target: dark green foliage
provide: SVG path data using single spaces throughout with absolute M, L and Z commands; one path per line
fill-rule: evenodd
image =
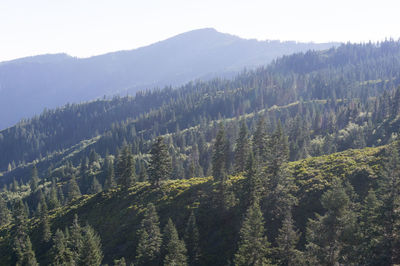
M 264 221 L 259 205 L 259 204 L 256 200 L 248 209 L 240 231 L 240 240 L 238 246 L 238 250 L 235 255 L 235 265 L 271 265 L 271 261 L 269 258 L 271 252 L 269 243 L 265 234 Z
M 0 196 L 0 227 L 7 224 L 11 221 L 11 215 L 10 211 L 7 206 L 5 201 L 4 200 L 2 196 Z
M 71 201 L 81 196 L 81 192 L 77 182 L 76 181 L 75 176 L 72 176 L 69 181 L 68 184 L 68 200 Z
M 163 265 L 168 266 L 180 265 L 181 266 L 187 265 L 187 252 L 184 241 L 180 240 L 176 229 L 171 219 L 169 219 L 163 233 L 163 248 L 165 255 L 163 262 Z
M 14 240 L 14 249 L 16 256 L 16 266 L 38 266 L 37 259 L 36 261 L 35 253 L 32 248 L 32 244 L 28 235 L 23 235 L 25 236 L 19 235 L 21 236 L 17 236 Z
M 160 258 L 160 250 L 162 242 L 161 232 L 159 226 L 159 219 L 155 207 L 152 203 L 149 203 L 146 208 L 146 210 L 138 233 L 139 241 L 136 251 L 137 252 L 136 257 L 137 263 L 140 265 L 158 265 Z
M 114 169 L 114 165 L 113 160 L 109 157 L 107 157 L 106 160 L 105 166 L 106 176 L 104 186 L 105 189 L 108 190 L 116 186 Z
M 246 123 L 242 120 L 240 128 L 239 135 L 236 141 L 235 158 L 235 169 L 236 173 L 243 172 L 245 169 L 246 162 L 248 158 L 249 149 L 250 151 L 248 136 L 248 131 Z
M 95 194 L 100 192 L 102 191 L 102 187 L 100 183 L 98 181 L 96 177 L 94 177 L 92 181 L 92 183 L 90 187 L 88 192 L 91 194 Z
M 265 124 L 265 119 L 261 116 L 257 122 L 257 124 L 253 137 L 253 146 L 252 146 L 256 161 L 259 163 L 263 163 L 267 161 L 268 151 L 268 145 L 269 141 Z
M 227 163 L 226 161 L 227 159 L 227 155 L 228 151 L 227 151 L 225 130 L 222 124 L 221 124 L 218 131 L 214 145 L 213 149 L 212 164 L 212 173 L 214 180 L 223 181 L 226 179 L 227 171 L 226 167 Z
M 117 180 L 120 185 L 125 189 L 126 189 L 132 185 L 136 180 L 135 166 L 135 162 L 131 151 L 131 147 L 129 146 L 125 146 L 118 156 L 117 160 L 116 169 Z M 112 175 L 113 174 L 109 172 L 108 174 L 110 179 L 111 179 Z M 112 180 L 109 180 L 110 184 L 113 184 Z
M 67 265 L 69 266 L 76 265 L 77 261 L 74 261 L 79 258 L 77 258 L 70 249 L 68 244 L 68 240 L 67 239 L 62 231 L 58 229 L 55 234 L 53 238 L 53 244 L 52 248 L 50 252 L 51 253 L 51 257 L 52 265 L 56 266 Z
M 307 228 L 307 247 L 310 263 L 322 265 L 335 265 L 339 262 L 346 263 L 344 260 L 349 259 L 342 252 L 345 245 L 344 241 L 347 228 L 352 225 L 349 206 L 350 206 L 350 200 L 344 189 L 341 185 L 337 185 L 323 194 L 320 201 L 327 212 L 323 215 L 316 214 L 316 219 L 310 219 Z
M 97 266 L 101 265 L 101 264 L 103 257 L 101 242 L 99 235 L 95 232 L 91 226 L 87 225 L 82 229 L 83 238 L 82 241 L 82 247 L 80 257 L 80 264 L 83 265 L 93 266 Z
M 184 238 L 187 249 L 188 255 L 188 261 L 189 265 L 198 265 L 199 263 L 200 258 L 201 254 L 199 243 L 200 243 L 200 236 L 196 221 L 196 218 L 194 213 L 193 210 L 190 214 L 189 218 L 186 225 Z
M 300 234 L 298 230 L 295 230 L 294 223 L 292 216 L 291 210 L 287 210 L 285 217 L 279 230 L 279 234 L 276 241 L 278 246 L 278 255 L 279 265 L 283 265 L 292 266 L 301 265 L 305 264 L 302 257 L 303 253 L 296 248 L 300 238 Z
M 169 178 L 171 173 L 171 157 L 168 151 L 168 148 L 164 141 L 164 137 L 158 137 L 153 144 L 150 153 L 151 158 L 150 159 L 150 164 L 148 168 L 149 180 L 153 186 L 160 186 L 161 181 Z
M 363 203 L 361 209 L 358 221 L 357 232 L 357 238 L 356 255 L 357 253 L 356 261 L 363 265 L 372 265 L 387 264 L 389 263 L 384 246 L 384 240 L 383 227 L 381 223 L 382 203 L 376 196 L 374 190 L 370 190 Z

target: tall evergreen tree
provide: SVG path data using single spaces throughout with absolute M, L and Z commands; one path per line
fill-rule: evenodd
M 64 234 L 61 230 L 58 229 L 53 237 L 53 245 L 50 252 L 51 256 L 52 263 L 51 264 L 55 266 L 59 266 L 63 265 L 68 266 L 72 266 L 77 265 L 77 261 L 74 260 L 78 258 L 76 258 L 73 253 L 70 249 L 68 245 L 67 239 Z
M 73 256 L 77 262 L 78 263 L 80 263 L 80 258 L 82 257 L 83 241 L 83 230 L 79 222 L 77 214 L 75 214 L 74 217 L 72 224 L 69 229 L 68 245 L 73 254 Z
M 248 209 L 240 231 L 240 240 L 238 246 L 238 250 L 236 254 L 234 259 L 235 265 L 271 265 L 271 261 L 269 258 L 270 252 L 271 252 L 269 247 L 270 245 L 265 234 L 264 221 L 260 208 L 258 201 L 255 201 Z
M 199 240 L 200 236 L 198 229 L 194 212 L 192 211 L 190 215 L 186 226 L 184 238 L 186 245 L 188 253 L 188 259 L 189 265 L 197 265 L 199 264 L 200 256 L 201 256 L 199 243 L 200 239 Z
M 265 119 L 262 117 L 260 117 L 257 123 L 257 124 L 253 137 L 253 151 L 257 164 L 265 162 L 267 160 L 268 150 L 268 144 L 269 140 L 265 123 Z
M 226 139 L 225 130 L 222 124 L 221 124 L 218 131 L 214 145 L 213 149 L 212 164 L 212 172 L 214 180 L 223 181 L 226 179 L 226 159 L 227 155 L 226 144 Z
M 384 245 L 385 239 L 381 216 L 382 202 L 376 198 L 375 190 L 370 190 L 365 198 L 361 208 L 358 221 L 357 232 L 356 258 L 356 263 L 363 265 L 389 265 L 391 260 L 387 255 Z
M 279 230 L 279 234 L 277 239 L 279 258 L 280 265 L 294 266 L 298 265 L 302 265 L 305 263 L 302 259 L 302 252 L 296 249 L 296 245 L 297 245 L 300 238 L 300 234 L 294 227 L 294 223 L 291 210 L 287 210 L 286 214 L 281 227 Z
M 388 148 L 388 156 L 389 160 L 384 167 L 384 172 L 380 180 L 378 189 L 379 197 L 382 201 L 381 214 L 382 214 L 381 221 L 383 227 L 385 239 L 384 244 L 384 249 L 386 252 L 386 256 L 390 264 L 395 264 L 400 263 L 400 186 L 400 161 L 398 149 L 399 144 L 395 143 Z
M 136 180 L 136 174 L 134 157 L 133 157 L 130 146 L 125 146 L 119 155 L 117 159 L 116 171 L 118 184 L 119 183 L 124 189 L 126 189 L 132 185 Z
M 171 157 L 169 153 L 168 148 L 164 141 L 163 137 L 159 136 L 155 141 L 152 146 L 150 153 L 150 163 L 148 171 L 150 183 L 154 186 L 160 186 L 161 181 L 169 178 L 171 173 Z
M 139 241 L 138 246 L 136 250 L 137 251 L 136 260 L 139 265 L 158 265 L 160 257 L 160 250 L 162 242 L 161 232 L 159 226 L 159 219 L 155 207 L 152 203 L 149 203 L 146 208 L 139 232 Z
M 75 176 L 72 176 L 70 180 L 69 179 L 68 188 L 68 200 L 73 200 L 81 196 L 81 192 L 79 187 L 76 181 Z
M 28 235 L 27 234 L 23 236 L 22 235 L 15 238 L 14 243 L 14 249 L 17 257 L 16 266 L 37 266 L 39 265 L 36 259 L 35 252 L 33 251 L 32 244 Z
M 7 206 L 7 205 L 5 201 L 1 195 L 0 196 L 0 227 L 9 223 L 11 219 L 11 213 Z
M 346 261 L 340 261 L 347 258 L 342 252 L 345 244 L 343 241 L 344 237 L 344 233 L 350 222 L 348 219 L 350 217 L 350 200 L 343 187 L 336 184 L 333 188 L 327 191 L 322 195 L 321 200 L 322 206 L 326 209 L 326 213 L 322 216 L 317 214 L 315 220 L 310 219 L 307 226 L 307 249 L 310 261 L 311 264 L 326 265 L 336 265 L 339 263 L 346 263 Z
M 184 241 L 180 240 L 176 229 L 171 219 L 169 219 L 164 231 L 163 237 L 164 239 L 164 247 L 163 247 L 165 254 L 164 261 L 163 265 L 168 266 L 180 265 L 183 266 L 187 265 L 187 252 Z
M 106 176 L 104 186 L 105 189 L 108 190 L 116 186 L 114 169 L 114 165 L 113 160 L 109 157 L 107 157 L 106 160 L 106 166 L 105 168 L 106 172 Z
M 81 251 L 80 260 L 81 265 L 100 266 L 103 259 L 103 256 L 100 236 L 96 233 L 92 227 L 88 225 L 87 225 L 83 228 L 82 233 L 83 233 L 82 242 L 82 247 Z
M 250 151 L 248 136 L 248 130 L 245 121 L 242 121 L 239 133 L 239 135 L 236 141 L 235 158 L 235 169 L 236 173 L 243 172 L 245 169 L 246 162 L 248 158 L 249 149 Z

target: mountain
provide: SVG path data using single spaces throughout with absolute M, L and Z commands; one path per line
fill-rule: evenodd
M 190 265 L 244 265 L 258 257 L 261 262 L 252 264 L 295 265 L 395 265 L 400 263 L 399 205 L 400 199 L 400 144 L 398 134 L 400 127 L 400 41 L 386 41 L 381 43 L 345 44 L 327 50 L 302 52 L 278 58 L 268 65 L 240 73 L 233 78 L 190 82 L 181 86 L 138 92 L 135 96 L 117 97 L 59 107 L 0 131 L 0 264 L 11 265 L 37 260 L 42 265 L 71 263 L 71 256 L 81 262 L 91 254 L 91 259 L 111 265 L 122 265 L 115 261 L 124 258 L 128 264 L 150 265 L 142 261 L 146 248 L 154 247 L 156 264 L 169 265 L 165 258 L 177 257 L 188 260 Z
M 250 68 L 266 64 L 280 56 L 302 51 L 327 49 L 338 44 L 334 43 L 327 43 L 323 44 L 269 41 L 246 40 L 232 35 L 220 33 L 213 29 L 207 28 L 184 33 L 163 41 L 144 47 L 133 50 L 115 52 L 88 58 L 74 58 L 65 54 L 45 55 L 24 58 L 0 63 L 0 129 L 10 126 L 23 118 L 28 118 L 40 113 L 46 108 L 53 108 L 70 103 L 77 103 L 116 94 L 124 95 L 128 93 L 133 94 L 138 90 L 182 84 L 191 80 L 225 76 L 230 77 L 245 67 Z

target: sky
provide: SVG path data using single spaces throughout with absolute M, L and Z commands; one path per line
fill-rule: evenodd
M 389 38 L 400 39 L 400 0 L 394 0 L 329 0 L 167 0 L 0 0 L 0 61 L 41 54 L 62 52 L 77 57 L 87 57 L 113 51 L 133 49 L 159 41 L 190 30 L 211 27 L 221 32 L 228 33 L 242 37 L 261 40 L 291 40 L 305 42 L 349 41 L 354 42 L 379 41 Z

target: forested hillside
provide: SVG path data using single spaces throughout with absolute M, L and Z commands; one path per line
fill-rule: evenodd
M 313 51 L 285 56 L 264 67 L 251 71 L 244 71 L 234 78 L 191 82 L 181 87 L 139 92 L 135 97 L 118 97 L 71 105 L 48 111 L 0 132 L 0 162 L 2 191 L 0 199 L 1 259 L 5 264 L 22 263 L 89 265 L 134 263 L 138 265 L 337 265 L 388 265 L 400 263 L 398 205 L 400 194 L 399 145 L 397 141 L 400 123 L 400 42 L 386 41 L 378 44 L 349 44 L 323 51 Z
M 311 49 L 319 50 L 331 48 L 339 43 L 329 43 L 323 44 L 248 40 L 222 33 L 210 28 L 191 31 L 181 34 L 160 42 L 133 50 L 121 51 L 85 58 L 75 58 L 64 54 L 46 55 L 24 58 L 0 63 L 0 130 L 14 124 L 23 118 L 28 117 L 41 113 L 44 108 L 53 108 L 70 103 L 77 103 L 107 96 L 131 94 L 144 89 L 151 89 L 168 85 L 180 85 L 189 81 L 201 78 L 206 79 L 223 76 L 233 76 L 244 67 L 252 68 L 267 64 L 277 57 Z

